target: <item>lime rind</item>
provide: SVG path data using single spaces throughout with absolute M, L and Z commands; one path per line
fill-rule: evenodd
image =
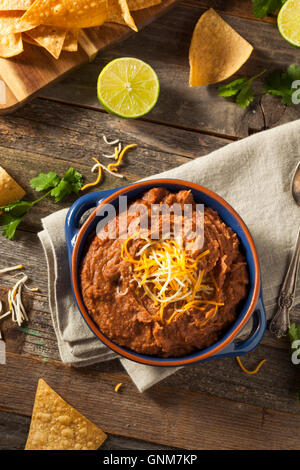
M 139 59 L 124 57 L 112 61 L 104 67 L 98 78 L 97 87 L 97 92 L 98 98 L 103 107 L 110 113 L 123 118 L 137 118 L 143 116 L 151 110 L 155 105 L 158 99 L 160 89 L 158 77 L 154 70 L 147 64 Z
M 282 7 L 278 15 L 277 22 L 279 31 L 283 38 L 292 45 L 296 47 L 300 47 L 300 4 L 299 0 L 288 0 Z

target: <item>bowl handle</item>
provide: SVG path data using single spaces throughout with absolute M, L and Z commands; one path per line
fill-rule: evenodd
M 93 192 L 85 195 L 76 200 L 69 210 L 66 217 L 65 226 L 65 233 L 68 250 L 70 255 L 73 250 L 77 235 L 80 229 L 80 220 L 83 214 L 88 210 L 99 205 L 103 200 L 121 188 L 116 188 L 108 190 Z
M 252 350 L 259 344 L 263 337 L 265 332 L 266 326 L 266 315 L 263 300 L 261 293 L 258 302 L 252 318 L 253 318 L 254 323 L 252 331 L 247 339 L 243 341 L 236 340 L 229 344 L 226 348 L 215 354 L 211 357 L 214 358 L 229 357 L 242 355 L 248 353 Z

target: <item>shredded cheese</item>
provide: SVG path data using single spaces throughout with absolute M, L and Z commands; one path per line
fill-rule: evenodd
M 115 388 L 115 392 L 118 392 L 121 387 L 123 384 L 124 383 L 118 383 Z
M 23 267 L 23 265 L 19 264 L 21 265 L 11 266 L 13 267 L 4 268 L 0 270 L 0 274 L 3 274 L 11 271 L 18 270 L 22 269 Z
M 113 141 L 108 141 L 107 137 L 104 135 L 103 134 L 103 139 L 107 145 L 114 145 L 119 143 L 119 139 L 111 140 Z
M 129 145 L 128 145 L 122 150 L 120 154 L 119 153 L 118 147 L 115 147 L 115 153 L 117 161 L 116 163 L 112 163 L 107 166 L 108 170 L 116 172 L 118 171 L 117 167 L 120 165 L 125 154 L 130 148 L 136 147 L 136 144 L 131 144 Z
M 117 159 L 116 151 L 115 150 L 113 154 L 104 154 L 102 155 L 106 158 L 113 159 Z M 117 149 L 119 154 L 121 152 L 122 148 L 121 143 L 119 143 Z
M 81 191 L 83 191 L 88 188 L 91 187 L 98 185 L 101 180 L 102 172 L 102 168 L 99 161 L 95 158 L 93 156 L 93 159 L 96 163 L 98 166 L 98 174 L 97 178 L 94 182 L 90 183 L 87 184 L 82 187 L 81 186 Z M 94 168 L 93 166 L 92 170 L 93 172 L 93 168 Z
M 201 327 L 215 316 L 219 307 L 225 304 L 214 299 L 214 294 L 217 290 L 214 284 L 210 282 L 210 278 L 203 269 L 199 269 L 198 261 L 209 254 L 209 249 L 203 252 L 194 259 L 175 239 L 150 240 L 139 235 L 139 241 L 144 245 L 134 254 L 130 253 L 129 244 L 135 235 L 127 238 L 122 245 L 121 252 L 121 258 L 132 265 L 133 273 L 133 282 L 137 283 L 137 288 L 143 290 L 143 297 L 148 296 L 157 307 L 161 322 L 169 324 L 183 314 L 191 310 L 205 311 L 210 304 L 213 308 L 209 309 L 204 318 L 204 322 L 199 325 Z M 173 308 L 171 315 L 166 320 L 165 315 L 166 309 L 170 304 Z M 201 293 L 208 294 L 204 297 Z
M 22 278 L 18 280 L 12 288 L 8 292 L 8 299 L 9 309 L 6 313 L 2 313 L 3 306 L 0 300 L 0 320 L 8 316 L 11 316 L 13 322 L 14 322 L 21 326 L 23 322 L 28 320 L 28 316 L 22 301 L 22 291 L 23 287 L 28 290 L 32 292 L 36 292 L 39 288 L 30 288 L 25 284 L 28 279 L 28 275 L 23 274 Z M 22 265 L 18 265 L 10 268 L 6 268 L 0 271 L 2 272 L 7 272 L 18 269 L 22 269 L 23 267 Z
M 240 367 L 243 371 L 244 372 L 250 375 L 253 375 L 257 373 L 263 364 L 265 361 L 266 363 L 266 359 L 262 360 L 258 365 L 253 371 L 248 371 L 250 370 L 246 369 L 244 365 L 243 365 L 239 356 L 236 356 L 236 359 Z

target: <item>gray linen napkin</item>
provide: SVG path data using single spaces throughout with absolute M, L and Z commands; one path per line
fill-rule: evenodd
M 264 298 L 268 320 L 274 314 L 279 290 L 296 237 L 299 223 L 300 210 L 293 201 L 290 192 L 290 184 L 293 172 L 300 158 L 300 120 L 269 130 L 228 145 L 206 156 L 194 160 L 181 166 L 150 178 L 160 177 L 177 178 L 201 184 L 218 193 L 234 207 L 247 224 L 253 236 L 260 257 Z M 53 322 L 58 341 L 58 346 L 62 361 L 78 367 L 115 358 L 115 354 L 106 348 L 93 334 L 86 325 L 76 307 L 71 289 L 67 259 L 67 252 L 64 235 L 64 223 L 67 210 L 62 210 L 43 219 L 44 230 L 39 234 L 45 253 L 48 265 L 49 299 Z M 177 368 L 161 368 L 141 365 L 125 359 L 120 360 L 140 392 L 145 390 L 177 370 Z M 245 336 L 251 327 L 247 324 L 240 336 Z M 296 296 L 296 303 L 300 298 L 300 288 Z

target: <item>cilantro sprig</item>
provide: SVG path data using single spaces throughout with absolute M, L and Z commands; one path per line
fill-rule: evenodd
M 46 197 L 50 196 L 54 197 L 55 204 L 72 193 L 78 194 L 81 188 L 83 179 L 82 175 L 78 171 L 71 167 L 67 171 L 61 179 L 55 172 L 41 173 L 36 177 L 30 180 L 31 187 L 38 192 L 47 191 L 47 192 L 35 201 L 16 201 L 6 206 L 0 208 L 1 213 L 0 218 L 0 227 L 2 231 L 2 235 L 10 239 L 13 239 L 17 228 L 25 216 L 30 210 L 34 206 Z
M 280 7 L 287 1 L 285 0 L 252 0 L 253 6 L 253 10 L 254 16 L 258 18 L 262 18 L 268 15 L 269 14 L 275 14 Z
M 300 92 L 298 83 L 300 82 L 300 65 L 292 64 L 285 70 L 278 69 L 269 74 L 265 79 L 265 85 L 263 89 L 263 93 L 281 97 L 282 104 L 291 105 L 297 105 L 300 101 Z M 243 109 L 250 105 L 254 98 L 254 94 L 252 86 L 253 81 L 258 78 L 266 72 L 266 70 L 251 78 L 245 77 L 241 77 L 218 88 L 218 96 L 229 97 L 235 96 L 236 103 Z
M 293 64 L 286 69 L 286 71 L 279 69 L 276 70 L 266 77 L 266 84 L 264 88 L 264 92 L 273 96 L 280 96 L 283 104 L 292 105 L 297 103 L 293 101 L 293 94 L 295 93 L 296 89 L 292 87 L 293 83 L 297 80 L 300 80 L 300 66 Z
M 266 72 L 265 70 L 251 78 L 245 77 L 240 78 L 218 88 L 218 96 L 229 97 L 236 96 L 235 100 L 238 105 L 243 109 L 250 105 L 254 98 L 254 94 L 252 86 L 252 82 Z

